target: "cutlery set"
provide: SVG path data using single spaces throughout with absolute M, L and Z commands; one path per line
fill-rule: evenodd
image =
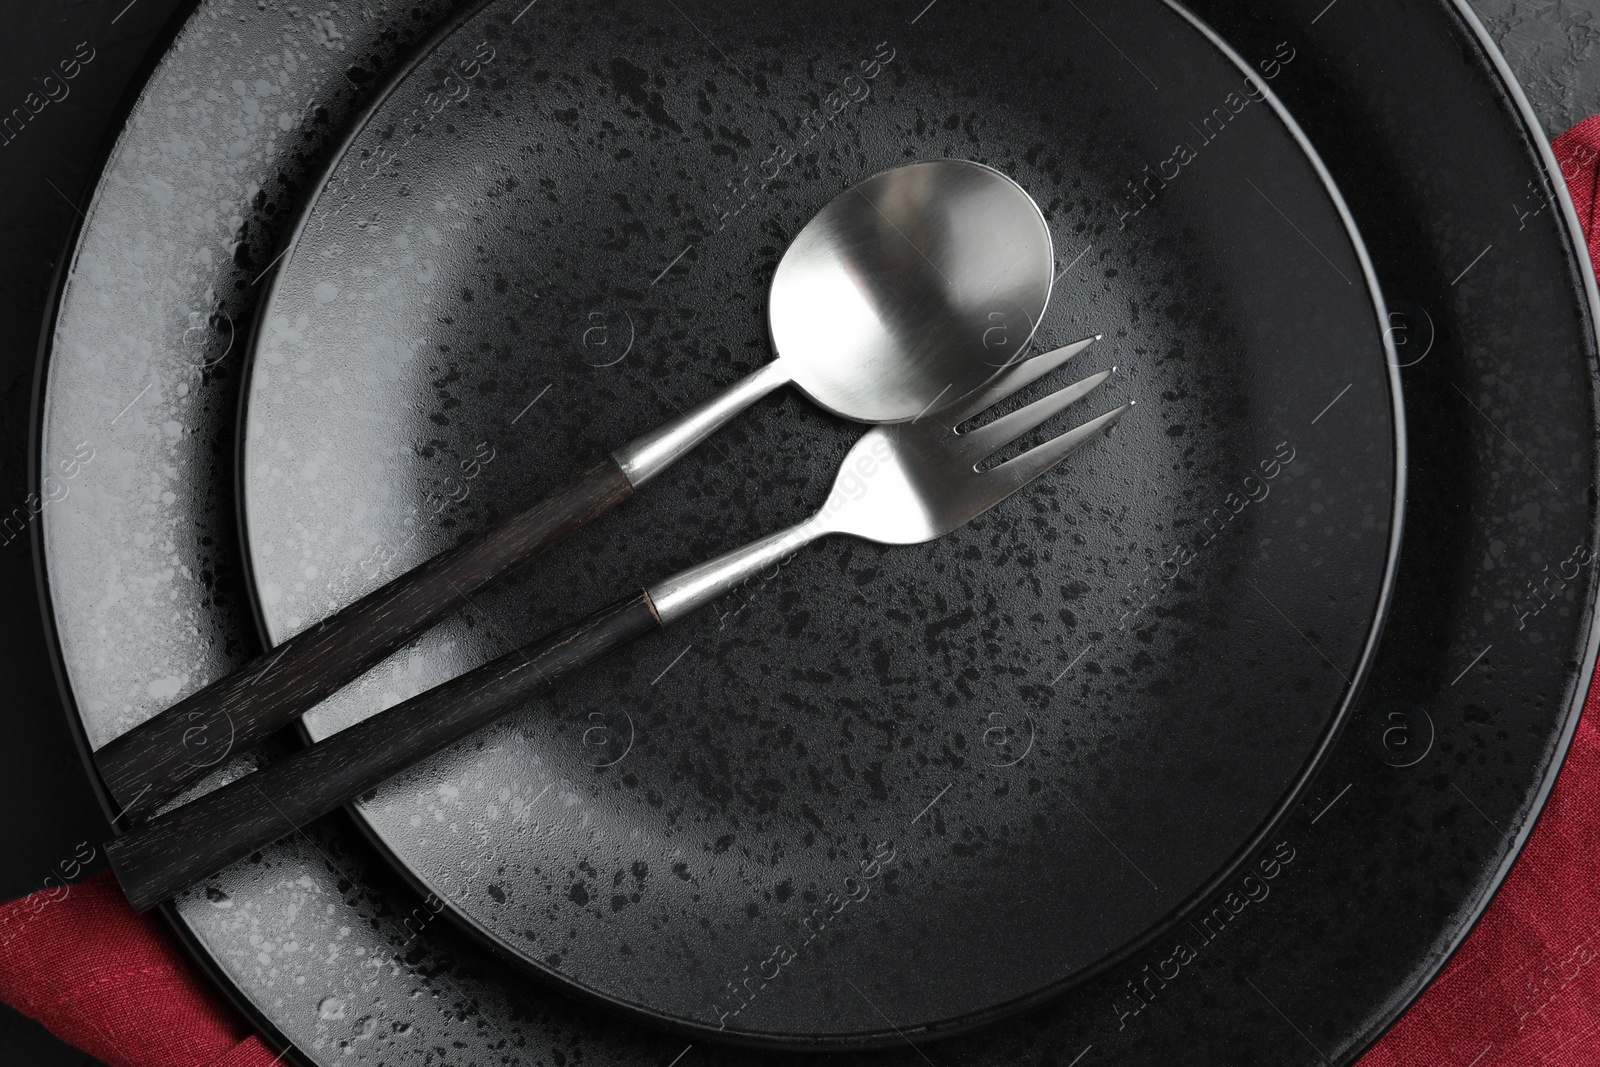
M 107 852 L 129 900 L 162 913 L 259 1026 L 315 1062 L 428 1058 L 622 1064 L 683 1051 L 760 1064 L 776 1049 L 918 1063 L 918 1047 L 954 1034 L 972 1067 L 1014 1062 L 1019 1040 L 1060 1060 L 1300 1062 L 1306 1031 L 1333 1058 L 1354 1054 L 1447 956 L 1516 850 L 1489 825 L 1522 825 L 1547 790 L 1586 686 L 1591 612 L 1504 619 L 1493 598 L 1518 565 L 1476 566 L 1487 538 L 1587 544 L 1595 517 L 1561 502 L 1592 476 L 1591 310 L 1556 211 L 1496 223 L 1470 205 L 1545 180 L 1523 123 L 1455 5 L 1407 11 L 1404 48 L 1331 13 L 1271 84 L 1259 72 L 1294 28 L 1265 4 L 1001 6 L 976 34 L 959 9 L 752 6 L 448 4 L 342 22 L 339 53 L 310 28 L 203 0 L 122 131 L 63 277 L 39 400 L 40 470 L 92 440 L 90 483 L 36 523 L 65 696 L 120 836 Z M 1119 193 L 1224 101 L 1255 98 L 1123 227 Z M 469 496 L 395 538 L 397 523 L 483 440 L 501 457 Z M 1230 893 L 1292 849 L 1298 873 L 1215 935 Z M 902 56 L 846 107 L 825 97 L 880 36 Z M 1185 940 L 1200 954 L 1145 1012 L 1126 994 Z M 268 122 L 220 141 L 169 142 L 173 122 L 216 131 L 253 98 Z M 187 95 L 228 70 L 268 65 L 283 84 L 270 100 L 252 73 L 224 101 Z M 1398 357 L 1400 319 L 1438 336 L 1420 367 Z M 552 547 L 651 483 L 653 497 L 556 553 Z M 1483 364 L 1507 329 L 1523 338 L 1513 382 Z M 1552 479 L 1506 479 L 1502 430 Z M 463 84 L 431 124 L 417 108 L 447 75 Z M 1464 143 L 1480 163 L 1446 188 L 1435 172 Z M 1443 767 L 1439 755 L 1476 743 L 1508 759 Z M 1411 827 L 1454 828 L 1420 864 Z M 1353 958 L 1362 965 L 1333 998 L 1318 978 Z M 423 895 L 446 923 L 398 926 Z M 1297 459 L 1258 494 L 1261 469 L 1292 449 Z M 328 119 L 289 116 L 270 116 L 312 98 Z M 808 141 L 777 174 L 770 146 Z M 719 227 L 725 187 L 749 203 Z M 1438 903 L 1423 924 L 1403 904 L 1419 894 Z M 237 345 L 223 318 L 265 326 Z M 468 80 L 462 56 L 503 57 Z M 389 544 L 382 574 L 355 562 Z M 1447 770 L 1456 789 L 1417 789 Z
M 1054 266 L 1050 235 L 1039 209 L 1019 185 L 991 168 L 955 159 L 906 165 L 874 175 L 833 198 L 793 240 L 773 275 L 768 314 L 776 358 L 711 400 L 624 446 L 533 507 L 418 566 L 126 733 L 95 753 L 109 789 L 136 825 L 107 846 L 107 855 L 131 903 L 147 909 L 225 865 L 366 793 L 391 776 L 492 721 L 618 647 L 683 618 L 819 538 L 838 534 L 895 546 L 927 542 L 956 530 L 1050 471 L 1132 409 L 1131 401 L 995 464 L 988 462 L 1107 381 L 1116 368 L 1092 374 L 979 426 L 966 425 L 1094 344 L 1098 335 L 1032 358 L 1023 358 L 1050 296 Z M 590 616 L 161 814 L 151 814 L 232 756 L 300 716 L 486 587 L 624 500 L 753 403 L 784 384 L 794 384 L 819 407 L 845 419 L 877 424 L 848 451 L 824 506 L 808 520 L 661 580 Z

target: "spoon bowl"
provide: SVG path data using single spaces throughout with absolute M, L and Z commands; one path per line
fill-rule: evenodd
M 769 301 L 769 326 L 779 365 L 812 402 L 844 418 L 867 423 L 903 423 L 971 392 L 1025 352 L 1048 302 L 1053 280 L 1053 244 L 1043 214 L 1025 189 L 997 170 L 974 162 L 946 159 L 904 165 L 874 175 L 846 189 L 822 208 L 794 239 L 774 272 Z

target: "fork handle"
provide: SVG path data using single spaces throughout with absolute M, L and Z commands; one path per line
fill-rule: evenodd
M 290 722 L 394 652 L 494 580 L 526 562 L 629 497 L 634 487 L 614 458 L 609 457 L 539 503 L 405 573 L 110 742 L 95 753 L 95 762 L 111 795 L 125 813 L 137 817 L 185 789 L 233 753 L 241 752 Z
M 214 872 L 369 791 L 400 770 L 476 730 L 580 668 L 661 625 L 647 593 L 641 592 L 549 637 L 543 638 L 349 727 L 148 822 L 105 845 L 108 859 L 131 905 L 143 911 Z
M 224 866 L 352 800 L 399 771 L 454 742 L 609 651 L 673 621 L 728 592 L 827 532 L 824 513 L 673 575 L 569 628 L 531 644 L 364 720 L 152 820 L 107 844 L 106 854 L 131 904 L 143 911 Z

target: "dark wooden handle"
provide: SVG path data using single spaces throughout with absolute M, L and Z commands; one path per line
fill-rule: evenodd
M 358 797 L 395 773 L 472 732 L 568 674 L 661 625 L 646 594 L 640 593 L 548 638 L 544 638 L 382 712 L 149 821 L 106 845 L 107 857 L 130 903 L 141 912 L 200 880 L 207 875 Z
M 232 754 L 241 752 L 301 715 L 462 604 L 463 600 L 628 498 L 633 487 L 610 456 L 538 504 L 414 568 L 230 674 L 210 684 L 102 747 L 94 757 L 111 795 L 127 814 L 136 818 L 186 788 Z

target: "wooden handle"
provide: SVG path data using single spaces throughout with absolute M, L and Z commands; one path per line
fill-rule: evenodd
M 571 672 L 661 625 L 646 594 L 640 593 L 554 635 L 535 642 L 343 730 L 154 819 L 106 845 L 107 857 L 130 903 L 140 911 L 148 909 L 213 872 L 353 800 L 402 769 L 474 731 Z
M 99 749 L 94 758 L 112 796 L 128 815 L 137 817 L 186 788 L 230 755 L 241 752 L 290 722 L 403 646 L 406 642 L 456 608 L 469 596 L 630 497 L 633 486 L 610 457 L 533 507 L 498 524 L 484 534 L 430 559 L 230 674 L 210 684 Z

